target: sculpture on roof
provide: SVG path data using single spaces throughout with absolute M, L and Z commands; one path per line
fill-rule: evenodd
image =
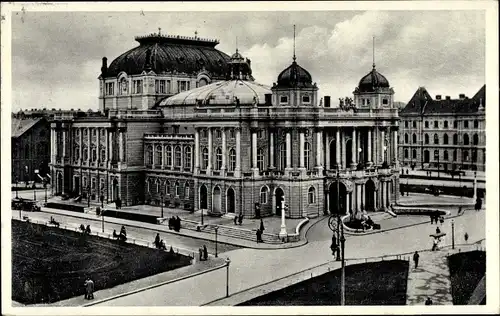
M 356 111 L 356 107 L 354 103 L 352 98 L 346 97 L 344 98 L 339 98 L 339 108 L 344 111 L 348 111 L 351 110 Z

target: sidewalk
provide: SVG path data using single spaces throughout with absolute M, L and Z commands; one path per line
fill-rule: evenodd
M 450 276 L 448 267 L 447 256 L 455 253 L 475 250 L 478 244 L 469 244 L 467 245 L 456 245 L 454 250 L 448 247 L 435 251 L 430 251 L 420 252 L 419 267 L 415 268 L 413 260 L 410 264 L 407 285 L 407 305 L 424 305 L 426 298 L 430 297 L 434 305 L 453 305 Z

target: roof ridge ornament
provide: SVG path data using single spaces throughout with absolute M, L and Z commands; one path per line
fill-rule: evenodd
M 295 51 L 296 49 L 295 44 L 296 46 L 295 40 L 296 42 L 296 25 L 294 24 L 293 42 L 293 60 L 295 63 L 296 59 L 296 53 Z
M 373 42 L 372 47 L 373 45 L 372 49 L 373 51 L 372 55 L 373 53 L 373 68 L 374 70 L 376 66 L 375 63 L 375 36 L 373 36 Z

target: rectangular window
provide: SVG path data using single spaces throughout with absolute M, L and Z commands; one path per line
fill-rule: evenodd
M 444 128 L 448 128 L 448 121 L 445 120 L 444 123 Z
M 384 105 L 388 105 L 389 101 L 388 103 L 388 99 L 384 99 L 386 98 L 382 99 L 382 104 Z
M 413 121 L 413 128 L 417 128 L 417 122 L 415 121 Z
M 370 99 L 366 99 L 366 105 L 370 105 L 371 104 L 371 100 Z
M 468 119 L 467 121 L 466 119 L 464 122 L 464 128 L 468 128 L 469 126 L 468 122 L 469 123 Z
M 280 96 L 280 104 L 288 103 L 288 97 L 286 96 Z
M 366 104 L 366 99 L 362 99 L 362 105 L 365 106 Z
M 427 121 L 425 121 L 424 126 L 425 124 L 425 128 L 429 128 L 429 122 Z
M 452 123 L 455 123 L 453 125 L 455 129 L 458 128 L 458 121 L 456 120 Z
M 478 120 L 474 120 L 474 128 L 479 128 L 479 124 Z
M 134 80 L 133 83 L 133 93 L 136 94 L 141 94 L 142 92 L 142 82 L 144 81 L 140 80 Z
M 112 82 L 108 83 L 106 83 L 106 92 L 105 90 L 106 95 L 114 95 L 114 83 Z
M 438 121 L 434 121 L 434 128 L 438 128 L 439 126 Z
M 306 95 L 305 94 L 302 98 L 302 102 L 305 103 L 310 103 L 310 96 Z
M 155 83 L 155 89 L 156 93 L 162 94 L 166 94 L 166 80 L 156 80 Z
M 187 82 L 185 81 L 178 81 L 178 91 L 181 92 L 186 91 L 187 89 Z
M 166 82 L 166 92 L 167 94 L 171 94 L 172 93 L 171 90 L 171 82 L 172 81 L 168 80 Z
M 190 188 L 186 183 L 185 190 L 185 198 L 189 198 L 190 194 Z

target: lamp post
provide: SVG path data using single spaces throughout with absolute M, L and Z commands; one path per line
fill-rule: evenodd
M 229 271 L 230 259 L 228 258 L 227 257 L 225 261 L 226 263 L 226 269 L 227 267 L 226 274 L 226 297 L 229 297 Z
M 201 210 L 201 225 L 204 225 L 204 221 L 203 212 L 204 211 L 202 207 Z
M 339 168 L 337 166 L 337 184 L 336 182 L 337 190 L 337 201 L 336 205 L 337 211 L 337 237 L 336 260 L 339 261 L 340 261 L 340 249 L 338 243 L 340 239 L 340 231 L 341 221 L 340 214 L 340 210 L 339 195 L 340 197 L 339 190 L 339 176 L 340 176 L 339 172 Z
M 18 199 L 18 179 L 16 176 L 15 180 L 16 184 L 16 199 Z
M 45 191 L 45 203 L 47 203 L 47 181 L 44 177 L 43 184 Z
M 452 230 L 452 249 L 455 249 L 454 236 L 454 220 L 453 218 L 451 222 Z
M 101 209 L 103 209 L 104 196 L 104 192 L 101 190 L 100 198 L 101 204 Z
M 341 270 L 341 305 L 344 306 L 345 304 L 345 242 L 346 240 L 344 235 L 343 224 L 341 229 L 342 233 L 340 238 L 341 248 L 342 257 Z
M 36 202 L 36 188 L 35 181 L 32 186 L 32 187 L 34 191 L 33 190 L 34 195 L 34 199 Z
M 88 207 L 90 207 L 90 196 L 91 194 L 90 189 L 91 191 L 90 186 L 89 184 L 87 187 L 87 195 L 88 203 Z
M 218 226 L 215 226 L 215 257 L 218 257 Z
M 101 216 L 102 229 L 102 233 L 104 233 L 104 209 L 102 209 L 100 214 Z
M 160 194 L 161 204 L 161 217 L 163 220 L 164 214 L 163 203 L 164 197 L 163 190 Z

